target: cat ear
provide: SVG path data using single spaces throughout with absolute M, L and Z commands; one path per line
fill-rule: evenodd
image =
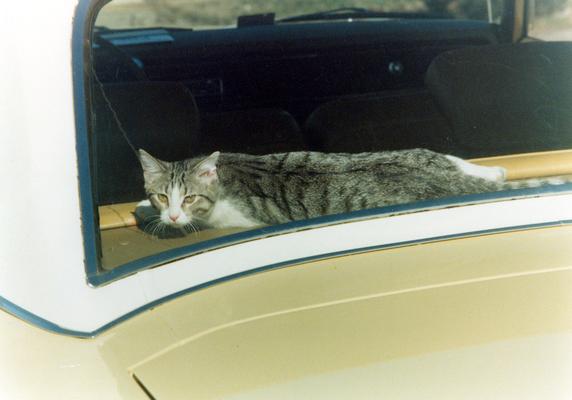
M 216 164 L 217 164 L 220 153 L 218 151 L 213 153 L 209 156 L 199 163 L 195 169 L 196 176 L 204 182 L 208 184 L 212 183 L 218 179 L 217 168 Z
M 151 182 L 166 172 L 166 167 L 165 162 L 158 160 L 142 149 L 139 149 L 139 159 L 141 163 L 143 170 L 144 174 L 144 178 L 146 182 Z

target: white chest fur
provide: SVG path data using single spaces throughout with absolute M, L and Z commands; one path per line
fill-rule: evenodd
M 216 202 L 208 220 L 209 225 L 215 228 L 220 228 L 241 227 L 248 228 L 262 225 L 261 223 L 251 219 L 246 216 L 240 211 L 230 202 L 227 200 L 220 200 Z

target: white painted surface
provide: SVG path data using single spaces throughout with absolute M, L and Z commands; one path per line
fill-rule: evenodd
M 0 50 L 3 60 L 0 64 L 0 180 L 2 187 L 0 199 L 0 296 L 37 315 L 65 328 L 81 331 L 92 331 L 139 307 L 173 293 L 223 276 L 288 260 L 357 248 L 502 227 L 572 219 L 572 194 L 454 208 L 331 226 L 244 243 L 181 260 L 159 268 L 145 271 L 97 289 L 87 287 L 84 268 L 78 192 L 71 62 L 71 35 L 75 0 L 39 1 L 13 2 L 0 15 Z

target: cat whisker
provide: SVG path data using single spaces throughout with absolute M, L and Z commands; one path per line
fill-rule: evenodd
M 142 226 L 143 233 L 150 234 L 150 231 L 155 225 L 156 224 L 155 221 L 153 221 L 149 223 Z
M 199 232 L 199 230 L 197 226 L 191 222 L 190 222 L 183 227 L 187 234 L 192 232 L 195 235 L 193 236 L 198 236 Z
M 156 232 L 157 238 L 160 238 L 160 235 L 164 233 L 165 233 L 166 229 L 167 229 L 167 225 L 163 223 L 159 224 Z
M 149 230 L 149 233 L 152 233 L 154 229 L 155 229 L 162 223 L 159 221 L 153 221 L 145 226 L 145 231 Z
M 156 217 L 148 223 L 144 228 L 143 231 L 151 236 L 156 239 L 158 238 L 160 233 L 165 229 L 165 225 L 160 219 L 160 217 Z
M 149 236 L 154 237 L 154 233 L 157 227 L 157 224 L 153 224 L 146 227 L 145 228 L 144 232 L 149 235 Z

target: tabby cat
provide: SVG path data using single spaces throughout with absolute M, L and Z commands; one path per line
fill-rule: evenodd
M 208 156 L 173 162 L 159 161 L 143 150 L 138 151 L 143 169 L 148 201 L 140 203 L 141 207 L 153 207 L 156 225 L 165 225 L 189 231 L 204 228 L 251 227 L 283 223 L 326 215 L 429 199 L 500 190 L 511 187 L 505 181 L 504 168 L 479 166 L 458 158 L 422 149 L 352 154 L 330 154 L 314 152 L 294 152 L 259 156 L 216 152 Z

